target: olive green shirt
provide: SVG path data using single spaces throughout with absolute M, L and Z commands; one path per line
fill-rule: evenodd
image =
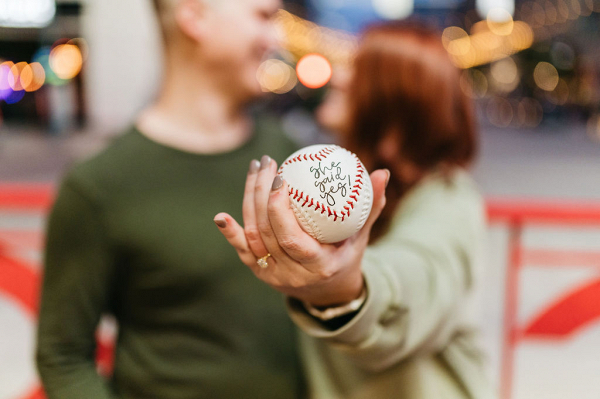
M 256 278 L 213 224 L 213 217 L 220 211 L 228 212 L 241 223 L 242 198 L 249 161 L 267 154 L 280 163 L 296 149 L 271 119 L 262 118 L 257 123 L 253 137 L 241 147 L 229 153 L 201 155 L 181 151 L 155 143 L 133 128 L 118 139 L 105 151 L 71 170 L 64 180 L 49 220 L 37 352 L 38 368 L 49 399 L 234 398 L 281 399 L 302 397 L 303 384 L 296 349 L 296 331 L 287 314 L 282 296 Z M 95 332 L 102 313 L 114 314 L 119 324 L 114 374 L 108 382 L 97 374 L 94 362 Z

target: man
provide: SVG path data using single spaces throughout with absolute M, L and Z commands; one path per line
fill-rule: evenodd
M 37 352 L 38 368 L 49 399 L 166 398 L 296 398 L 302 395 L 303 382 L 295 347 L 295 331 L 287 315 L 281 295 L 257 279 L 239 261 L 236 254 L 212 223 L 213 216 L 224 209 L 239 219 L 248 162 L 266 153 L 281 161 L 295 149 L 280 133 L 271 119 L 258 119 L 255 125 L 244 110 L 261 92 L 255 77 L 260 62 L 275 43 L 271 18 L 281 4 L 276 0 L 157 0 L 165 42 L 165 73 L 158 99 L 140 115 L 135 125 L 100 155 L 75 167 L 64 180 L 49 221 Z M 119 322 L 114 374 L 109 383 L 97 374 L 94 362 L 95 330 L 102 313 L 112 313 Z M 255 160 L 250 170 L 259 168 Z

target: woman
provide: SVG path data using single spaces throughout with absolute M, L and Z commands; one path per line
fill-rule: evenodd
M 389 172 L 376 171 L 371 174 L 375 199 L 372 213 L 364 228 L 354 236 L 338 245 L 320 245 L 301 231 L 287 205 L 287 186 L 275 173 L 276 167 L 270 159 L 264 157 L 259 172 L 248 175 L 244 205 L 245 231 L 226 214 L 218 214 L 215 220 L 244 263 L 252 269 L 258 278 L 287 295 L 291 318 L 304 332 L 302 342 L 311 398 L 428 398 L 487 398 L 495 397 L 484 376 L 480 353 L 474 343 L 471 310 L 477 278 L 479 242 L 485 230 L 482 199 L 463 168 L 469 164 L 475 152 L 476 138 L 471 104 L 459 87 L 459 72 L 452 66 L 438 35 L 417 27 L 407 27 L 389 23 L 373 27 L 365 33 L 356 58 L 347 78 L 339 75 L 318 114 L 321 122 L 339 135 L 341 143 L 358 154 L 368 169 L 386 168 Z M 256 266 L 256 260 L 269 255 L 266 270 Z M 336 318 L 322 317 L 333 308 Z M 387 203 L 381 194 L 388 178 L 386 193 Z M 267 187 L 269 180 L 274 180 L 270 193 Z

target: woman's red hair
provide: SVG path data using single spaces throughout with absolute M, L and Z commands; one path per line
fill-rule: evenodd
M 387 204 L 372 233 L 372 239 L 376 239 L 385 232 L 401 198 L 416 181 L 408 181 L 397 172 L 400 164 L 410 164 L 418 170 L 425 173 L 442 166 L 446 169 L 469 164 L 476 152 L 476 130 L 471 100 L 462 92 L 459 81 L 460 72 L 452 63 L 441 42 L 441 34 L 416 26 L 394 23 L 387 23 L 371 27 L 364 34 L 354 64 L 354 77 L 349 91 L 351 119 L 349 141 L 346 145 L 362 159 L 368 169 L 387 168 L 393 172 L 386 192 Z M 391 161 L 380 154 L 381 141 L 393 134 L 397 159 Z

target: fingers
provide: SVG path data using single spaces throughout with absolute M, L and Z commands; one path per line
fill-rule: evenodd
M 274 233 L 280 247 L 293 259 L 300 262 L 309 262 L 315 258 L 319 248 L 319 243 L 305 232 L 298 223 L 290 204 L 287 183 L 280 176 L 276 176 L 273 181 L 272 188 L 268 203 L 268 217 Z
M 275 162 L 267 156 L 263 156 L 261 160 L 261 166 L 256 181 L 254 193 L 254 205 L 256 216 L 256 224 L 264 245 L 269 253 L 276 257 L 284 254 L 279 246 L 270 222 L 268 214 L 268 204 L 273 180 L 277 172 L 277 166 Z
M 265 256 L 268 252 L 263 242 L 257 225 L 255 205 L 255 187 L 259 171 L 261 166 L 260 162 L 252 159 L 246 181 L 243 203 L 242 207 L 244 224 L 244 229 L 249 246 L 252 252 L 258 257 Z
M 215 216 L 214 221 L 220 231 L 237 252 L 240 259 L 243 263 L 252 268 L 256 267 L 256 258 L 250 248 L 243 228 L 229 215 L 225 213 L 220 213 Z
M 386 203 L 385 191 L 390 175 L 390 171 L 386 169 L 379 169 L 370 174 L 373 190 L 373 203 L 371 212 L 365 224 L 359 233 L 360 237 L 368 240 L 371 228 L 381 213 Z

